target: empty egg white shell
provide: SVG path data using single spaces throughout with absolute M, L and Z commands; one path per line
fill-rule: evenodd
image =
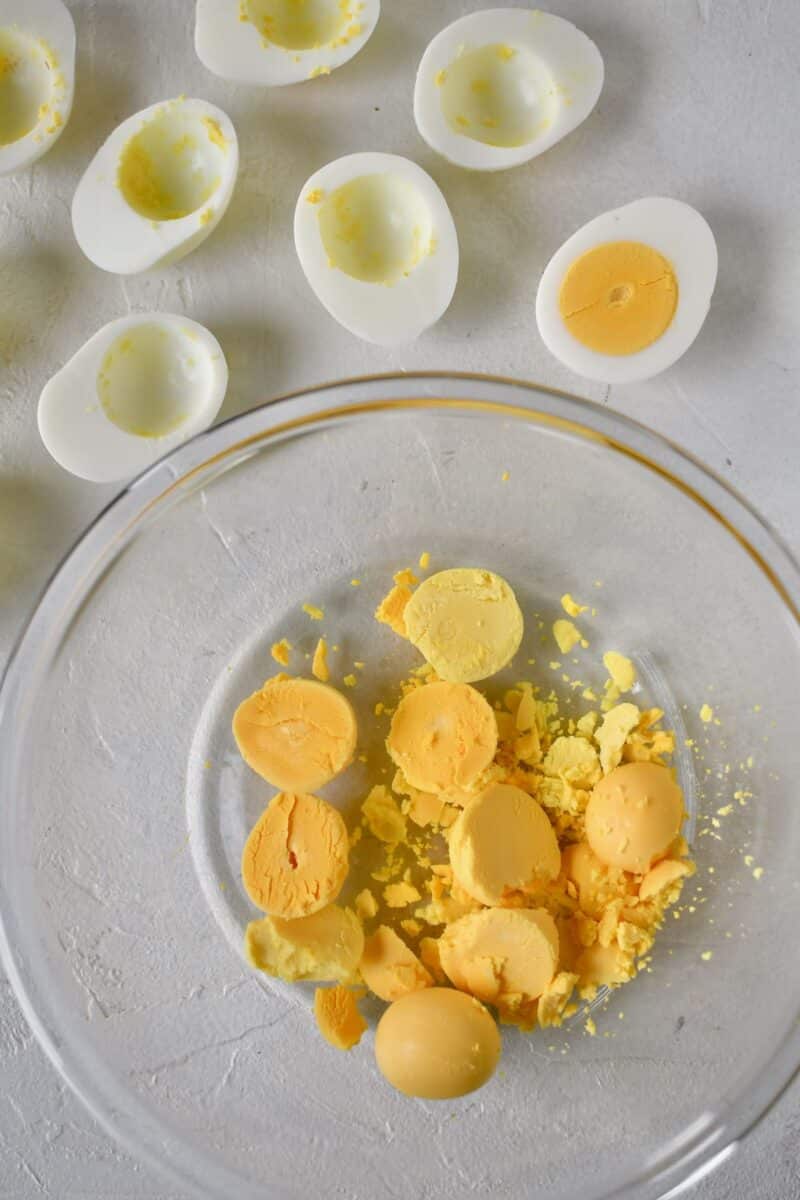
M 596 217 L 568 239 L 550 260 L 540 280 L 536 303 L 536 318 L 541 337 L 552 354 L 573 371 L 586 378 L 610 384 L 634 382 L 648 379 L 671 366 L 687 351 L 699 333 L 706 318 L 717 278 L 718 254 L 713 233 L 702 215 L 688 204 L 668 197 L 644 198 Z M 559 296 L 564 277 L 574 261 L 597 246 L 617 241 L 640 242 L 657 250 L 672 265 L 678 284 L 677 308 L 670 324 L 656 342 L 631 355 L 604 355 L 581 344 L 568 329 L 559 310 Z
M 102 270 L 125 275 L 133 274 L 177 261 L 195 249 L 211 234 L 227 209 L 236 182 L 239 158 L 236 132 L 228 116 L 218 108 L 202 100 L 181 98 L 155 104 L 127 119 L 114 130 L 92 160 L 75 191 L 71 217 L 76 238 L 85 255 Z
M 74 91 L 76 38 L 73 20 L 62 0 L 0 0 L 0 175 L 9 174 L 28 166 L 48 151 L 62 133 L 71 113 Z
M 303 0 L 302 5 L 296 0 L 196 0 L 195 48 L 201 62 L 213 73 L 231 81 L 266 86 L 283 86 L 327 74 L 348 61 L 361 50 L 372 35 L 380 14 L 380 0 Z
M 294 227 L 296 249 L 306 278 L 320 301 L 335 319 L 360 338 L 385 346 L 411 341 L 440 318 L 450 304 L 457 282 L 459 257 L 456 229 L 445 198 L 431 177 L 414 163 L 400 156 L 378 153 L 360 153 L 341 158 L 320 169 L 305 183 L 297 202 Z
M 594 108 L 603 86 L 604 64 L 596 45 L 571 23 L 559 17 L 536 10 L 498 8 L 477 12 L 455 21 L 436 36 L 425 51 L 418 70 L 414 98 L 414 114 L 419 133 L 432 148 L 454 164 L 476 170 L 495 171 L 517 166 L 546 151 L 582 123 Z
M 225 396 L 228 377 L 227 363 L 217 340 L 204 326 L 179 315 L 158 312 L 128 316 L 111 322 L 95 334 L 47 384 L 41 394 L 38 410 L 39 433 L 50 455 L 68 472 L 95 483 L 126 480 L 213 423 Z

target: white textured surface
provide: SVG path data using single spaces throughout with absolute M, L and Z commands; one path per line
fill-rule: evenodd
M 797 391 L 800 283 L 800 221 L 796 200 L 797 86 L 800 10 L 793 0 L 615 0 L 558 0 L 553 9 L 586 29 L 606 57 L 607 82 L 597 110 L 575 134 L 529 167 L 497 177 L 470 176 L 437 160 L 416 135 L 410 110 L 414 71 L 428 38 L 449 20 L 480 5 L 449 0 L 389 2 L 371 43 L 357 59 L 331 77 L 276 94 L 228 86 L 207 74 L 194 57 L 189 0 L 73 0 L 79 40 L 77 93 L 72 121 L 54 151 L 29 172 L 0 184 L 0 655 L 5 655 L 20 621 L 54 563 L 113 492 L 66 477 L 47 457 L 36 437 L 35 402 L 44 382 L 99 325 L 114 317 L 155 307 L 186 313 L 214 330 L 230 360 L 231 386 L 224 416 L 289 389 L 344 375 L 416 367 L 459 368 L 514 374 L 584 393 L 634 416 L 687 446 L 745 493 L 800 553 L 800 419 Z M 537 276 L 557 245 L 583 221 L 643 194 L 671 194 L 693 203 L 708 217 L 720 244 L 720 277 L 707 326 L 683 362 L 658 380 L 622 388 L 583 384 L 550 358 L 536 335 L 533 311 Z M 357 342 L 324 313 L 307 288 L 292 248 L 291 217 L 298 190 L 306 176 L 330 158 L 365 148 L 408 154 L 431 172 L 449 199 L 462 239 L 461 283 L 450 311 L 437 328 L 409 349 L 386 351 Z M 82 257 L 72 238 L 68 209 L 75 184 L 97 146 L 121 119 L 150 102 L 181 92 L 203 96 L 228 110 L 239 131 L 243 168 L 230 211 L 212 239 L 187 261 L 153 276 L 124 280 L 101 274 Z M 173 1193 L 115 1149 L 64 1087 L 34 1042 L 4 981 L 0 983 L 0 1198 L 172 1200 Z M 711 1200 L 748 1196 L 785 1200 L 797 1197 L 800 1099 L 796 1085 L 740 1150 L 699 1190 Z

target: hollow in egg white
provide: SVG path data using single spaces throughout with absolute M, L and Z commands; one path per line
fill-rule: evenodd
M 361 50 L 372 35 L 380 14 L 380 0 L 215 0 L 196 0 L 195 48 L 202 63 L 214 74 L 235 82 L 266 86 L 282 86 L 328 74 L 348 61 Z
M 447 202 L 435 182 L 417 164 L 393 154 L 361 153 L 341 158 L 318 170 L 303 186 L 296 207 L 294 228 L 297 253 L 306 278 L 320 301 L 337 321 L 357 336 L 380 345 L 393 345 L 411 341 L 440 318 L 451 302 L 457 281 L 459 254 L 456 230 Z
M 0 0 L 0 176 L 26 168 L 47 152 L 61 135 L 71 113 L 74 89 L 76 40 L 73 20 L 62 0 Z
M 700 331 L 708 312 L 717 276 L 717 250 L 713 233 L 699 212 L 679 200 L 651 196 L 599 216 L 578 230 L 553 256 L 542 275 L 536 298 L 536 318 L 541 337 L 553 355 L 580 376 L 611 384 L 645 380 L 668 368 L 688 350 Z
M 215 337 L 202 325 L 179 315 L 155 312 L 133 315 L 110 322 L 90 338 L 43 389 L 38 406 L 38 427 L 46 449 L 64 469 L 91 482 L 112 482 L 126 479 L 140 472 L 182 442 L 207 428 L 216 417 L 227 390 L 228 371 L 224 355 Z
M 215 228 L 227 209 L 238 174 L 238 144 L 235 129 L 225 113 L 205 101 L 183 97 L 153 105 L 129 118 L 114 130 L 95 156 L 79 182 L 72 204 L 73 231 L 82 250 L 97 267 L 117 274 L 133 274 L 177 261 L 199 246 Z
M 440 32 L 428 46 L 418 68 L 414 99 L 415 118 L 420 134 L 431 147 L 454 164 L 477 170 L 496 171 L 516 166 L 544 152 L 581 124 L 595 107 L 604 80 L 603 60 L 595 44 L 570 22 L 548 13 L 522 9 L 491 9 L 464 16 Z

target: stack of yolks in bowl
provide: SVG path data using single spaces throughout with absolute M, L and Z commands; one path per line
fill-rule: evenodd
M 560 1023 L 601 988 L 627 983 L 649 959 L 657 929 L 694 867 L 682 834 L 684 799 L 668 762 L 675 736 L 660 727 L 661 712 L 621 699 L 637 680 L 634 665 L 620 654 L 605 655 L 611 676 L 601 697 L 586 688 L 582 696 L 596 704 L 576 720 L 532 682 L 521 681 L 493 703 L 475 686 L 510 664 L 523 638 L 524 619 L 510 584 L 490 571 L 457 567 L 418 581 L 410 570 L 400 572 L 375 617 L 421 650 L 425 663 L 399 684 L 399 701 L 376 706 L 376 719 L 392 717 L 385 745 L 394 776 L 370 788 L 350 834 L 340 811 L 314 793 L 347 768 L 356 753 L 358 726 L 348 698 L 324 681 L 279 674 L 240 704 L 233 721 L 234 736 L 246 763 L 279 790 L 248 836 L 241 863 L 245 890 L 264 915 L 247 926 L 244 951 L 254 967 L 290 982 L 316 980 L 315 1012 L 322 1035 L 341 1050 L 355 1046 L 368 1026 L 357 1006 L 368 990 L 389 1005 L 378 1025 L 375 1048 L 378 1066 L 391 1084 L 407 1094 L 442 1099 L 467 1093 L 489 1080 L 501 1053 L 498 1020 L 528 1030 Z M 553 628 L 559 645 L 586 644 L 575 624 L 562 618 Z M 336 903 L 348 875 L 364 882 L 349 908 Z M 321 640 L 312 670 L 328 679 L 325 646 Z M 565 596 L 568 614 L 581 609 Z

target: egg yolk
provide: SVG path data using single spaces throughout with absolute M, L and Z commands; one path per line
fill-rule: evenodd
M 282 792 L 275 796 L 250 833 L 242 855 L 242 878 L 245 890 L 255 905 L 271 915 L 289 920 L 313 914 L 333 902 L 343 886 L 349 868 L 347 828 L 339 812 L 324 800 L 310 794 Z
M 569 331 L 583 346 L 602 354 L 616 356 L 635 354 L 658 340 L 672 323 L 678 303 L 678 282 L 672 265 L 654 248 L 639 242 L 620 241 L 599 245 L 577 258 L 567 270 L 559 291 L 559 312 Z

